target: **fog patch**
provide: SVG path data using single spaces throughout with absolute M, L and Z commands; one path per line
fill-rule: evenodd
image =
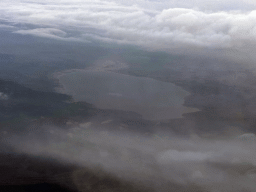
M 180 152 L 182 151 L 173 150 L 169 150 L 167 151 L 166 151 L 161 154 L 160 154 L 159 158 L 158 158 L 161 163 L 166 163 L 174 161 L 180 162 L 183 161 L 204 161 L 208 159 L 210 159 L 211 155 L 210 153 L 192 152 L 188 151 Z
M 175 191 L 177 186 L 182 187 L 182 190 L 186 191 L 192 190 L 196 185 L 203 191 L 241 191 L 246 190 L 252 192 L 256 190 L 255 178 L 256 172 L 255 141 L 249 141 L 241 140 L 236 137 L 224 140 L 216 139 L 209 140 L 197 137 L 193 137 L 185 139 L 166 133 L 160 133 L 156 135 L 146 135 L 128 132 L 116 132 L 99 129 L 88 122 L 79 127 L 74 127 L 69 130 L 65 130 L 55 127 L 45 127 L 39 131 L 31 131 L 30 134 L 21 136 L 11 136 L 5 141 L 19 151 L 34 155 L 49 155 L 60 160 L 74 163 L 86 167 L 101 166 L 104 170 L 121 178 L 125 178 L 152 188 L 152 191 Z

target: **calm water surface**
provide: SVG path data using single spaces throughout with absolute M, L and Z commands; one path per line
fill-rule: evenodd
M 59 77 L 60 84 L 65 88 L 61 92 L 72 95 L 75 101 L 84 101 L 95 105 L 96 107 L 104 109 L 114 109 L 137 112 L 143 116 L 143 118 L 151 120 L 157 120 L 175 118 L 179 118 L 184 113 L 197 111 L 197 109 L 183 107 L 184 99 L 190 93 L 171 83 L 167 83 L 144 77 L 137 77 L 106 71 L 84 70 L 78 71 L 68 72 Z

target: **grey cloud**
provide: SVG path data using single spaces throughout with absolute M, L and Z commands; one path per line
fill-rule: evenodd
M 4 24 L 0 24 L 0 29 L 14 29 L 16 27 L 8 25 Z
M 79 41 L 79 39 L 72 37 L 68 37 L 66 32 L 63 31 L 58 29 L 52 28 L 35 28 L 37 29 L 27 30 L 19 30 L 14 32 L 17 33 L 25 35 L 32 35 L 42 37 L 57 39 L 61 40 L 70 41 Z
M 56 4 L 49 1 L 40 2 L 28 0 L 18 4 L 13 1 L 4 1 L 0 2 L 0 15 L 11 23 L 23 23 L 38 26 L 33 29 L 30 28 L 17 30 L 17 33 L 36 35 L 51 38 L 56 38 L 66 40 L 65 32 L 72 31 L 81 35 L 77 37 L 68 37 L 69 40 L 79 40 L 84 41 L 88 36 L 103 40 L 105 39 L 109 41 L 133 44 L 142 46 L 152 49 L 158 49 L 171 50 L 176 48 L 176 46 L 181 47 L 191 46 L 196 47 L 223 48 L 234 48 L 243 49 L 248 41 L 251 42 L 256 42 L 256 29 L 254 23 L 256 16 L 256 11 L 245 12 L 239 11 L 214 12 L 204 11 L 194 8 L 174 8 L 166 7 L 166 9 L 158 10 L 153 7 L 142 6 L 143 1 L 138 1 L 138 3 L 128 5 L 121 1 L 111 2 L 99 0 L 97 1 L 85 1 L 75 0 L 77 1 L 59 0 Z M 100 33 L 90 33 L 86 30 L 89 28 L 98 31 L 103 31 Z M 161 3 L 154 1 L 150 4 L 155 5 Z
M 214 12 L 219 11 L 240 10 L 246 11 L 250 11 L 255 9 L 256 5 L 255 1 L 249 0 L 216 0 L 212 1 L 198 0 L 171 0 L 173 1 L 165 0 L 131 0 L 127 1 L 123 0 L 115 0 L 118 2 L 127 5 L 132 5 L 136 4 L 143 7 L 151 9 L 155 9 L 160 10 L 168 8 L 194 8 L 205 11 L 212 11 Z
M 74 129 L 67 131 L 54 127 L 43 127 L 41 132 L 34 131 L 29 135 L 22 137 L 13 136 L 8 138 L 7 143 L 12 145 L 18 151 L 34 155 L 45 154 L 66 161 L 89 167 L 100 165 L 107 171 L 118 175 L 122 174 L 122 178 L 128 178 L 139 181 L 148 186 L 152 187 L 152 191 L 176 191 L 168 185 L 173 182 L 177 185 L 189 186 L 190 183 L 200 186 L 205 191 L 211 192 L 215 190 L 222 191 L 231 191 L 239 192 L 245 190 L 251 192 L 255 192 L 255 168 L 256 164 L 255 155 L 255 140 L 241 140 L 236 138 L 224 140 L 219 139 L 205 140 L 198 137 L 184 139 L 176 136 L 164 133 L 150 136 L 144 136 L 126 132 L 119 133 L 97 130 L 92 123 L 87 122 L 85 127 L 74 127 Z M 192 189 L 183 191 L 194 191 Z M 244 134 L 247 136 L 252 134 Z

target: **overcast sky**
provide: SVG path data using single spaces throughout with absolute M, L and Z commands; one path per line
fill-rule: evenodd
M 251 50 L 256 41 L 256 1 L 252 0 L 211 0 L 207 1 L 201 0 L 174 0 L 170 1 L 164 0 L 131 0 L 127 1 L 121 0 L 106 1 L 100 0 L 58 0 L 54 1 L 46 0 L 0 0 L 0 28 L 10 29 L 15 33 L 32 35 L 71 41 L 83 41 L 87 42 L 93 39 L 103 40 L 109 42 L 113 42 L 133 44 L 156 50 L 166 50 L 181 49 L 189 47 L 193 47 L 201 49 L 207 48 L 220 49 L 235 49 L 247 51 L 248 47 Z

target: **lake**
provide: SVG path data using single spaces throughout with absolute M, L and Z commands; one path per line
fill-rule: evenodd
M 84 101 L 92 104 L 101 109 L 113 109 L 136 112 L 142 115 L 144 119 L 153 120 L 163 120 L 182 117 L 182 114 L 197 111 L 197 109 L 185 107 L 183 105 L 184 101 L 184 97 L 188 96 L 190 93 L 171 83 L 163 82 L 145 77 L 136 77 L 103 70 L 71 70 L 63 73 L 57 77 L 62 87 L 64 88 L 58 90 L 60 92 L 71 95 L 75 101 Z

